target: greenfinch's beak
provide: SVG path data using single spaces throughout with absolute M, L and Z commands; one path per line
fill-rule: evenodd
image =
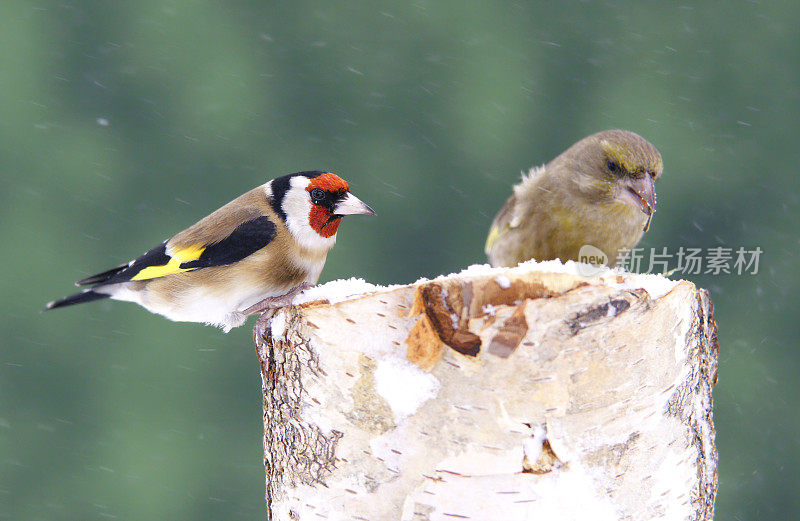
M 344 215 L 367 214 L 372 215 L 376 215 L 376 212 L 365 203 L 350 193 L 348 193 L 345 197 L 337 203 L 333 210 L 333 214 L 341 216 Z
M 622 180 L 622 198 L 646 214 L 647 221 L 644 227 L 645 233 L 648 229 L 656 206 L 656 197 L 653 177 L 646 174 L 640 178 L 635 178 L 627 177 Z

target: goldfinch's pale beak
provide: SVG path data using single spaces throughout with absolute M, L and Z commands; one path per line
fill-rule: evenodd
M 350 193 L 347 193 L 344 199 L 343 199 L 337 203 L 333 210 L 333 215 L 348 215 L 363 214 L 376 215 L 376 212 L 366 204 Z

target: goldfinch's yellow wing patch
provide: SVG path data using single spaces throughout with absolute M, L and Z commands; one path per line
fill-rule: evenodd
M 145 267 L 129 280 L 135 281 L 146 280 L 193 270 L 195 268 L 182 268 L 181 265 L 199 259 L 206 247 L 200 246 L 192 246 L 174 251 L 166 264 L 149 266 Z
M 263 248 L 267 247 L 277 234 L 276 225 L 266 216 L 260 216 L 241 223 L 227 237 L 217 242 L 179 245 L 166 241 L 129 263 L 81 280 L 78 285 L 105 285 L 118 284 L 133 281 L 144 281 L 200 269 L 230 265 L 243 259 Z

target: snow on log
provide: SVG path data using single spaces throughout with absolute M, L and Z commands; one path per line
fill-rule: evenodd
M 264 403 L 264 443 L 269 517 L 273 520 L 452 520 L 507 521 L 538 519 L 579 520 L 712 520 L 718 479 L 711 392 L 716 380 L 718 350 L 712 304 L 706 292 L 685 281 L 606 270 L 591 276 L 579 275 L 589 266 L 556 262 L 529 262 L 512 269 L 474 266 L 454 275 L 384 289 L 358 280 L 332 282 L 301 294 L 293 306 L 279 310 L 256 347 L 261 363 Z

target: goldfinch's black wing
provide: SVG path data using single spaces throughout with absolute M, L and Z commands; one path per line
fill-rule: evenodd
M 261 216 L 254 219 L 247 221 L 240 225 L 226 238 L 218 242 L 209 245 L 203 249 L 197 259 L 181 263 L 179 268 L 191 270 L 231 264 L 239 261 L 265 247 L 275 238 L 277 231 L 275 225 L 268 216 Z
M 276 236 L 276 226 L 269 217 L 263 215 L 246 221 L 234 228 L 228 236 L 216 242 L 208 244 L 194 244 L 182 246 L 172 246 L 171 241 L 166 241 L 129 263 L 79 281 L 78 285 L 104 285 L 135 281 L 147 280 L 188 271 L 192 271 L 205 268 L 232 264 L 267 246 Z
M 75 283 L 76 286 L 93 285 L 107 280 L 130 266 L 130 264 L 123 264 L 112 269 L 89 277 L 80 280 Z

